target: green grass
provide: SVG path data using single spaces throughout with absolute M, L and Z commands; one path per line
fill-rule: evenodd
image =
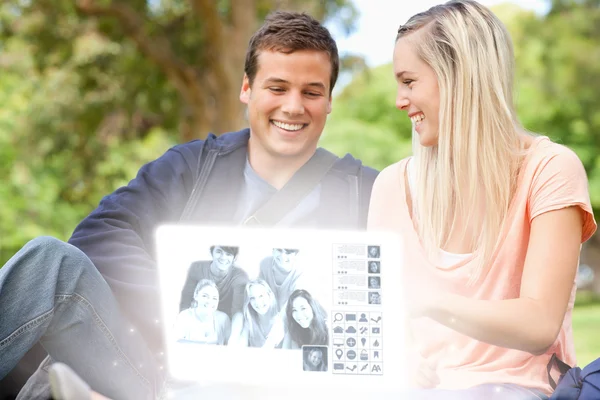
M 598 298 L 591 297 L 588 293 L 583 292 L 578 294 L 575 308 L 574 309 L 572 319 L 577 360 L 579 366 L 584 367 L 592 361 L 600 357 L 600 302 Z

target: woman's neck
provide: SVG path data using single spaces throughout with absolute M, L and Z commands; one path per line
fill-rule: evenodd
M 198 312 L 198 308 L 194 308 L 194 315 L 197 320 L 201 322 L 207 323 L 212 321 L 214 314 L 210 313 L 210 314 Z
M 263 328 L 270 328 L 273 318 L 270 308 L 265 314 L 259 314 L 257 313 L 258 320 L 258 324 Z

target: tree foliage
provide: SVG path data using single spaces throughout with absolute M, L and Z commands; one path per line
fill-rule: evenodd
M 218 132 L 241 125 L 238 97 L 247 38 L 268 11 L 277 7 L 306 9 L 324 20 L 335 21 L 351 31 L 357 13 L 348 0 L 277 1 L 187 0 L 6 0 L 0 3 L 0 177 L 0 265 L 28 240 L 44 233 L 66 240 L 77 223 L 96 206 L 100 198 L 130 180 L 142 164 L 161 155 L 170 146 L 196 135 L 195 124 L 205 124 Z M 589 176 L 592 201 L 597 212 L 600 208 L 600 62 L 600 2 L 596 0 L 556 0 L 549 14 L 541 16 L 506 4 L 494 10 L 505 21 L 514 40 L 517 63 L 516 90 L 519 115 L 526 129 L 545 134 L 575 150 L 583 161 Z M 391 65 L 386 65 L 357 73 L 333 101 L 333 110 L 320 144 L 341 155 L 349 152 L 378 170 L 410 154 L 411 127 L 407 115 L 395 109 L 395 86 Z M 221 46 L 216 46 L 209 26 L 222 30 Z M 194 123 L 194 109 L 213 114 Z M 248 25 L 233 34 L 241 18 L 248 18 Z M 223 117 L 235 102 L 237 117 Z M 185 94 L 194 87 L 203 89 L 201 94 Z M 360 60 L 347 57 L 346 61 L 360 66 Z M 217 100 L 220 95 L 232 102 L 228 105 Z M 234 42 L 231 35 L 247 36 Z M 211 66 L 221 65 L 222 71 L 213 71 Z M 188 100 L 195 95 L 203 99 Z M 227 80 L 222 86 L 217 79 Z
M 269 12 L 275 9 L 307 11 L 319 19 L 337 21 L 347 33 L 354 28 L 357 9 L 347 0 L 246 0 L 242 1 L 212 0 L 7 0 L 3 3 L 0 19 L 0 37 L 4 39 L 17 36 L 25 40 L 31 47 L 35 67 L 39 71 L 68 67 L 76 74 L 77 86 L 91 104 L 83 104 L 86 112 L 77 119 L 92 136 L 101 128 L 115 135 L 131 135 L 141 137 L 157 124 L 168 131 L 179 132 L 178 140 L 183 141 L 205 137 L 209 131 L 219 133 L 242 128 L 244 124 L 244 110 L 238 99 L 246 47 L 250 36 Z
M 77 223 L 96 206 L 101 197 L 128 182 L 142 164 L 159 156 L 171 145 L 204 136 L 211 130 L 217 134 L 244 126 L 242 106 L 238 100 L 246 48 L 250 36 L 269 12 L 276 9 L 303 10 L 348 32 L 354 28 L 356 9 L 347 0 L 250 0 L 246 1 L 202 0 L 6 0 L 0 3 L 0 132 L 1 175 L 4 183 L 0 189 L 0 265 L 27 240 L 43 233 L 66 239 Z
M 555 0 L 553 7 L 547 15 L 538 15 L 512 4 L 505 4 L 495 7 L 494 11 L 507 26 L 514 41 L 516 64 L 516 94 L 518 114 L 523 124 L 528 130 L 548 136 L 574 150 L 582 160 L 588 174 L 593 207 L 600 211 L 600 104 L 600 0 Z M 340 154 L 348 151 L 361 157 L 366 164 L 381 168 L 410 154 L 411 127 L 406 114 L 395 109 L 394 104 L 396 87 L 390 64 L 357 75 L 335 100 L 332 114 L 321 143 Z

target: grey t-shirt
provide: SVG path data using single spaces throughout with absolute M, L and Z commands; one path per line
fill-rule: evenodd
M 235 217 L 235 220 L 242 223 L 271 198 L 278 190 L 255 173 L 247 158 L 244 170 L 244 184 Z M 319 205 L 321 189 L 320 182 L 308 195 L 301 200 L 299 204 L 295 207 L 279 221 L 276 225 L 285 227 L 295 223 L 299 223 L 304 227 L 317 227 L 316 215 L 313 214 Z

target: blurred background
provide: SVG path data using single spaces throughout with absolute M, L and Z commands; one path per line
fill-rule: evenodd
M 27 240 L 40 235 L 50 235 L 67 240 L 77 223 L 96 207 L 101 198 L 132 179 L 141 165 L 160 156 L 172 145 L 207 136 L 207 132 L 221 133 L 245 127 L 244 110 L 238 100 L 247 41 L 269 11 L 277 9 L 305 10 L 326 23 L 339 43 L 343 72 L 334 93 L 333 110 L 320 144 L 340 155 L 350 152 L 366 164 L 380 169 L 410 154 L 410 123 L 405 114 L 394 109 L 395 84 L 390 63 L 396 29 L 412 15 L 439 2 L 427 0 L 96 0 L 0 0 L 0 234 L 0 265 L 4 264 Z M 514 40 L 517 63 L 516 93 L 520 118 L 527 129 L 543 134 L 573 149 L 584 163 L 589 179 L 592 202 L 598 220 L 600 212 L 600 0 L 501 1 L 481 1 L 492 8 L 507 26 Z M 578 281 L 579 289 L 574 325 L 579 363 L 583 365 L 600 356 L 600 234 L 596 234 L 583 248 Z

